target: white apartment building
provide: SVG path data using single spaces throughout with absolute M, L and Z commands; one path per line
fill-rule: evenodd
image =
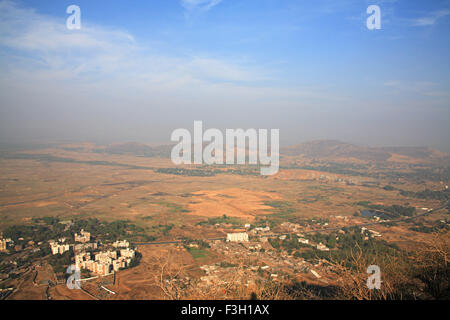
M 123 257 L 133 259 L 135 256 L 135 250 L 128 248 L 126 249 L 121 249 L 120 252 L 120 256 Z
M 117 251 L 110 251 L 100 252 L 96 254 L 92 258 L 90 253 L 82 253 L 75 256 L 75 261 L 78 268 L 82 269 L 86 269 L 95 273 L 99 275 L 106 275 L 113 271 L 117 272 L 121 268 L 125 268 L 130 265 L 131 261 L 135 256 L 135 250 L 127 248 L 120 250 L 120 255 L 119 257 Z
M 246 233 L 230 233 L 226 235 L 228 236 L 227 237 L 226 241 L 229 242 L 248 242 L 248 234 Z
M 119 240 L 113 243 L 113 247 L 118 248 L 127 248 L 131 245 L 130 244 L 127 240 L 124 240 L 122 241 Z
M 53 256 L 54 255 L 59 254 L 63 254 L 71 249 L 69 244 L 60 244 L 53 242 L 49 244 L 51 245 L 50 246 L 52 251 Z

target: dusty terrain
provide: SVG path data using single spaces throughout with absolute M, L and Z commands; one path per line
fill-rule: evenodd
M 306 162 L 304 154 L 283 157 L 281 171 L 275 176 L 267 177 L 239 172 L 230 172 L 220 167 L 215 174 L 208 176 L 173 174 L 169 171 L 159 172 L 158 169 L 174 168 L 169 158 L 143 157 L 130 154 L 112 154 L 92 151 L 95 146 L 88 144 L 22 151 L 20 156 L 9 154 L 0 158 L 0 231 L 14 224 L 32 224 L 32 218 L 50 216 L 66 219 L 80 219 L 92 217 L 107 221 L 127 220 L 145 229 L 160 242 L 184 238 L 197 239 L 224 237 L 231 226 L 220 228 L 208 223 L 208 219 L 227 216 L 249 224 L 265 218 L 278 222 L 325 219 L 335 228 L 368 221 L 357 214 L 363 208 L 362 202 L 385 206 L 398 205 L 415 207 L 421 212 L 422 208 L 437 208 L 442 202 L 434 199 L 423 199 L 409 195 L 401 195 L 398 190 L 417 192 L 425 189 L 442 190 L 447 182 L 422 177 L 409 179 L 410 165 L 419 162 L 428 165 L 420 158 L 399 154 L 382 155 L 387 161 L 380 164 L 358 158 L 346 158 L 349 163 L 339 164 L 331 162 L 336 172 L 325 171 L 321 161 L 317 170 L 312 167 L 316 162 Z M 139 246 L 143 259 L 138 267 L 119 272 L 114 285 L 107 287 L 117 295 L 109 295 L 94 282 L 87 284 L 86 290 L 107 299 L 158 299 L 164 297 L 157 280 L 158 259 L 170 253 L 177 266 L 182 266 L 191 277 L 198 277 L 203 274 L 198 266 L 219 261 L 224 257 L 208 250 L 193 254 L 174 245 Z M 8 298 L 13 299 L 47 299 L 45 282 L 56 277 L 45 264 L 13 282 L 17 290 Z M 416 243 L 429 239 L 429 234 L 411 231 L 411 222 L 392 226 L 373 225 L 374 230 L 381 232 L 384 240 L 395 243 L 402 248 L 413 250 Z M 92 299 L 86 292 L 69 290 L 62 284 L 49 288 L 48 293 L 52 299 Z M 427 225 L 446 218 L 444 211 L 419 219 Z M 318 281 L 308 273 L 301 273 L 298 280 Z M 201 167 L 183 166 L 188 170 L 210 170 Z M 403 172 L 405 176 L 391 177 L 390 172 Z M 161 232 L 161 226 L 172 226 L 165 232 Z M 373 150 L 369 150 L 367 156 L 373 156 Z M 318 227 L 310 225 L 305 230 Z M 337 154 L 334 162 L 342 156 Z M 386 189 L 389 184 L 394 190 Z
M 232 217 L 242 218 L 246 220 L 252 220 L 257 214 L 267 214 L 267 210 L 271 210 L 271 206 L 264 205 L 264 201 L 278 200 L 281 198 L 275 194 L 267 192 L 259 192 L 236 188 L 231 188 L 229 189 L 217 190 L 211 191 L 207 190 L 203 190 L 193 193 L 195 200 L 188 204 L 189 215 L 190 214 L 206 217 L 215 217 L 225 215 Z

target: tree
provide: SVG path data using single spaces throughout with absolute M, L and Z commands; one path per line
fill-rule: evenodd
M 421 246 L 413 259 L 415 263 L 414 277 L 420 280 L 423 285 L 424 292 L 432 298 L 438 300 L 450 300 L 450 288 L 449 284 L 450 274 L 450 268 L 448 261 L 450 250 L 450 241 L 447 234 L 438 234 L 434 234 L 433 239 L 427 241 Z

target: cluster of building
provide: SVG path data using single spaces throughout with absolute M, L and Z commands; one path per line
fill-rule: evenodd
M 63 241 L 59 240 L 59 241 L 50 240 L 49 242 L 52 252 L 53 255 L 59 254 L 63 254 L 68 251 L 72 249 L 76 252 L 84 251 L 89 250 L 95 250 L 99 247 L 97 242 L 90 243 L 74 244 L 68 244 Z
M 261 244 L 258 243 L 254 245 L 249 245 L 247 248 L 250 250 L 258 250 L 262 249 L 262 248 Z
M 61 238 L 56 241 L 51 239 L 49 242 L 51 249 L 53 255 L 62 254 L 69 251 L 73 249 L 73 251 L 78 252 L 88 250 L 95 250 L 99 247 L 97 242 L 89 243 L 91 240 L 91 233 L 87 232 L 82 229 L 80 234 L 74 234 L 74 240 L 77 244 L 70 244 L 66 242 L 67 238 Z
M 308 239 L 303 238 L 303 235 L 301 234 L 297 234 L 298 240 L 298 242 L 306 245 L 315 246 L 318 250 L 323 251 L 329 251 L 330 249 L 323 244 L 321 243 L 315 245 L 315 244 L 310 243 Z M 287 237 L 287 235 L 282 235 L 278 237 L 281 240 L 285 240 Z
M 104 276 L 109 274 L 114 271 L 115 272 L 119 271 L 121 268 L 125 268 L 129 266 L 132 260 L 135 256 L 135 250 L 128 248 L 124 249 L 120 249 L 119 252 L 115 250 L 110 250 L 101 252 L 94 254 L 89 253 L 91 252 L 83 252 L 75 256 L 75 264 L 77 268 L 81 269 L 85 269 L 95 273 L 99 275 Z
M 347 185 L 352 185 L 359 184 L 361 183 L 359 179 L 352 179 L 344 178 L 334 175 L 331 176 L 329 175 L 320 174 L 319 179 L 317 180 L 324 181 L 331 181 L 337 183 L 344 183 Z
M 252 232 L 256 234 L 257 233 L 261 233 L 268 232 L 270 231 L 270 227 L 268 226 L 264 227 L 257 227 L 251 230 Z
M 201 266 L 200 269 L 204 271 L 205 275 L 201 276 L 199 285 L 204 286 L 209 286 L 220 285 L 224 283 L 233 284 L 229 281 L 239 280 L 241 284 L 247 286 L 258 279 L 266 281 L 270 278 L 273 281 L 280 281 L 285 278 L 288 274 L 295 277 L 297 273 L 301 273 L 308 272 L 312 265 L 302 258 L 291 255 L 286 252 L 282 252 L 277 250 L 272 250 L 271 244 L 262 244 L 256 241 L 250 241 L 242 245 L 239 243 L 226 243 L 219 241 L 211 243 L 211 248 L 217 252 L 221 253 L 228 258 L 226 262 L 217 263 L 210 265 Z M 233 262 L 240 260 L 245 257 L 245 263 L 241 265 Z M 242 273 L 245 276 L 241 278 L 237 277 L 238 273 Z
M 330 249 L 325 245 L 320 242 L 319 244 L 315 244 L 309 241 L 309 239 L 304 238 L 303 234 L 297 234 L 298 240 L 298 242 L 305 245 L 310 245 L 308 246 L 314 247 L 318 250 L 323 251 L 329 251 Z
M 62 254 L 72 249 L 75 253 L 75 265 L 80 269 L 85 269 L 102 276 L 118 271 L 122 268 L 127 268 L 135 257 L 135 250 L 130 249 L 130 243 L 126 240 L 118 240 L 110 245 L 115 249 L 95 253 L 87 252 L 97 250 L 99 245 L 96 241 L 90 243 L 91 239 L 91 233 L 81 230 L 79 234 L 77 232 L 74 236 L 75 244 L 67 244 L 65 238 L 58 239 L 57 241 L 51 239 L 49 242 L 53 255 Z
M 204 271 L 205 275 L 200 278 L 200 283 L 197 284 L 201 287 L 219 286 L 228 285 L 236 285 L 238 286 L 243 285 L 247 287 L 250 285 L 254 285 L 254 279 L 248 273 L 244 274 L 238 270 L 236 266 L 224 268 L 217 264 L 213 264 L 211 265 L 204 265 L 199 268 Z
M 364 227 L 362 227 L 361 230 L 361 234 L 365 235 L 364 240 L 368 240 L 369 237 L 373 238 L 376 237 L 381 237 L 381 233 L 377 232 L 378 231 L 368 229 Z
M 91 235 L 90 233 L 85 231 L 82 229 L 80 232 L 80 234 L 75 234 L 75 242 L 85 243 L 90 242 Z
M 313 243 L 309 241 L 309 239 L 304 238 L 304 235 L 300 233 L 298 233 L 296 234 L 298 242 L 302 244 L 311 246 L 312 247 L 317 247 L 315 248 L 321 251 L 329 251 L 330 249 L 323 244 L 322 243 L 316 244 Z M 282 235 L 278 237 L 280 240 L 284 240 L 288 237 L 286 235 Z
M 298 232 L 302 230 L 303 229 L 301 225 L 294 223 L 289 222 L 285 222 L 281 224 L 281 227 L 286 229 L 290 231 L 291 232 Z
M 257 265 L 243 266 L 243 270 L 248 273 L 248 280 L 253 275 L 255 279 L 262 278 L 276 281 L 288 274 L 289 275 L 294 275 L 298 273 L 310 273 L 317 279 L 326 282 L 330 273 L 329 267 L 321 261 L 306 259 L 300 254 L 292 254 L 292 252 L 281 249 L 276 249 L 271 245 L 266 243 L 268 238 L 275 237 L 283 241 L 289 238 L 288 234 L 296 236 L 299 243 L 313 248 L 318 250 L 327 252 L 331 250 L 327 245 L 327 243 L 317 242 L 302 234 L 302 232 L 308 232 L 310 227 L 316 227 L 319 225 L 325 227 L 331 223 L 335 223 L 339 227 L 345 226 L 348 219 L 352 219 L 352 217 L 342 216 L 332 216 L 332 222 L 327 219 L 312 219 L 306 223 L 300 223 L 285 222 L 280 225 L 281 229 L 271 233 L 270 227 L 254 227 L 249 224 L 244 225 L 245 231 L 236 229 L 227 234 L 226 239 L 226 244 L 222 241 L 212 241 L 211 248 L 230 258 L 230 262 L 235 258 L 243 259 L 242 257 L 255 260 L 248 260 L 250 263 L 256 261 L 264 261 L 265 265 L 261 266 L 259 262 Z M 200 267 L 206 274 L 200 278 L 200 284 L 206 286 L 217 285 L 226 282 L 227 278 L 224 276 L 239 270 L 238 266 L 231 263 L 224 263 L 205 266 Z M 366 240 L 382 236 L 379 232 L 362 227 L 361 232 L 364 236 Z M 336 240 L 339 240 L 340 236 L 347 234 L 343 229 L 337 230 Z M 249 234 L 251 238 L 249 242 Z

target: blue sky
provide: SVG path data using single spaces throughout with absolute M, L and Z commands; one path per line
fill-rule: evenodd
M 428 145 L 450 151 L 450 38 L 450 1 L 356 1 L 351 0 L 333 1 L 234 0 L 94 1 L 0 0 L 0 93 L 1 135 L 3 139 L 69 139 L 105 142 L 134 140 L 153 143 L 167 143 L 172 129 L 179 127 L 190 128 L 194 120 L 203 120 L 206 126 L 224 128 L 279 128 L 282 143 L 289 144 L 315 139 L 331 138 L 367 145 Z M 66 9 L 72 3 L 81 7 L 82 30 L 65 29 Z M 381 10 L 381 30 L 366 29 L 367 6 L 377 4 Z

